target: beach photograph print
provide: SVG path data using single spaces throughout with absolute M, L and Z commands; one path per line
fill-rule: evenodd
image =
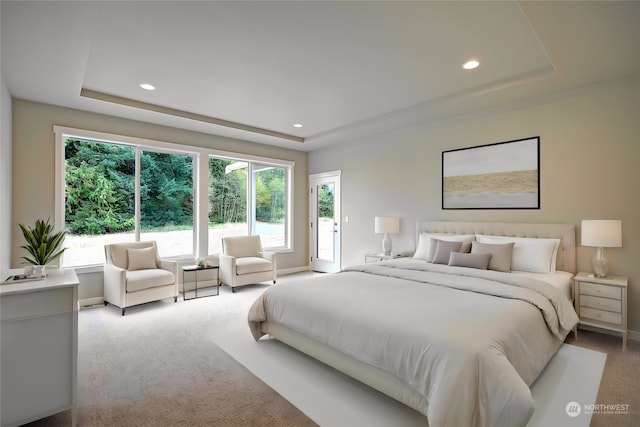
M 518 140 L 442 152 L 442 209 L 540 209 L 539 190 L 539 136 L 526 139 Z

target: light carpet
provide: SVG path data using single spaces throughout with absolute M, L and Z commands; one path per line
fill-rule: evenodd
M 379 426 L 400 425 L 404 427 L 425 426 L 426 418 L 418 412 L 274 339 L 265 338 L 255 342 L 246 327 L 235 330 L 216 338 L 216 344 L 321 426 Z M 591 415 L 584 405 L 594 404 L 606 360 L 606 354 L 564 344 L 531 387 L 536 409 L 527 427 L 577 426 L 589 426 Z M 581 410 L 577 416 L 568 415 L 566 406 L 572 402 L 577 403 Z

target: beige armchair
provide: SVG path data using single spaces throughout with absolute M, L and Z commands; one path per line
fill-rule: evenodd
M 104 268 L 104 305 L 110 303 L 121 308 L 124 317 L 126 307 L 173 297 L 176 303 L 178 295 L 177 264 L 176 262 L 159 259 L 155 241 L 146 241 L 142 242 L 130 242 L 105 245 L 106 262 Z
M 235 287 L 249 284 L 253 284 L 269 280 L 275 284 L 277 275 L 276 254 L 272 252 L 266 252 L 262 250 L 261 242 L 259 236 L 234 236 L 222 238 L 222 248 L 223 252 L 219 257 L 219 264 L 220 282 L 224 285 L 231 286 L 233 292 L 235 292 Z

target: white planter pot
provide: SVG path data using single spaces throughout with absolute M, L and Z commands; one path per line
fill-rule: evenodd
M 45 274 L 45 265 L 34 265 L 33 268 L 33 273 L 35 277 L 43 277 Z

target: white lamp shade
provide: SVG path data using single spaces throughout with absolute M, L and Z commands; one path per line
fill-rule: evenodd
M 375 217 L 375 233 L 387 233 L 392 234 L 399 233 L 400 225 L 399 218 L 395 217 Z
M 599 247 L 622 247 L 621 220 L 583 220 L 582 223 L 581 242 L 582 246 Z

